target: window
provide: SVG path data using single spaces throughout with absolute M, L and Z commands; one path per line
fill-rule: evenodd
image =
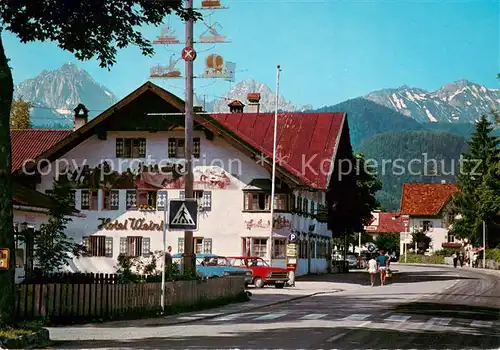
M 267 252 L 267 239 L 254 238 L 252 244 L 252 255 L 260 257 L 265 257 Z
M 205 253 L 206 254 L 212 254 L 212 239 L 210 238 L 196 237 L 193 238 L 194 249 L 194 253 L 197 254 Z M 178 238 L 178 253 L 184 253 L 184 238 Z
M 195 254 L 199 254 L 203 252 L 203 238 L 194 238 L 194 252 Z
M 150 237 L 132 236 L 126 237 L 120 237 L 120 254 L 122 254 L 131 257 L 137 257 L 142 256 L 147 257 L 151 255 L 150 248 Z
M 139 190 L 138 192 L 137 190 L 137 205 L 140 206 L 147 206 L 151 207 L 156 208 L 157 198 L 157 191 L 143 191 Z
M 448 234 L 448 235 L 447 239 L 448 243 L 454 243 L 455 241 L 454 235 Z
M 303 198 L 302 207 L 302 211 L 304 214 L 308 214 L 309 212 L 309 200 L 305 198 Z
M 197 200 L 198 202 L 199 208 L 204 211 L 211 211 L 212 203 L 212 191 L 194 190 L 193 193 L 193 198 Z M 185 192 L 181 190 L 179 196 L 181 200 L 185 200 Z
M 185 158 L 185 139 L 181 138 L 169 138 L 168 145 L 168 158 Z M 192 154 L 194 158 L 200 158 L 201 149 L 200 138 L 193 138 L 193 145 Z
M 82 210 L 86 210 L 97 211 L 98 209 L 98 191 L 96 190 L 81 190 L 81 208 Z
M 113 257 L 113 238 L 104 236 L 91 236 L 82 238 L 86 247 L 87 251 L 91 256 L 98 257 Z
M 284 259 L 286 256 L 286 251 L 285 240 L 281 239 L 274 239 L 273 256 L 273 258 L 282 259 Z
M 274 210 L 286 211 L 287 209 L 287 195 L 285 194 L 275 194 L 274 201 Z
M 127 210 L 136 209 L 137 203 L 137 194 L 136 190 L 127 190 L 126 193 L 126 208 Z
M 425 219 L 422 223 L 421 227 L 424 232 L 431 231 L 432 231 L 433 227 L 432 221 L 426 220 Z
M 244 210 L 253 211 L 265 211 L 270 210 L 270 194 L 265 193 L 248 192 L 244 194 L 245 200 L 244 206 Z
M 118 210 L 119 208 L 119 190 L 103 190 L 103 210 Z
M 116 138 L 116 158 L 146 158 L 146 138 Z

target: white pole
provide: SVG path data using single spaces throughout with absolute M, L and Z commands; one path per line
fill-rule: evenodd
M 483 219 L 483 269 L 487 268 L 486 267 L 486 223 Z
M 167 208 L 168 202 L 165 200 L 163 215 L 163 256 L 162 275 L 161 296 L 161 308 L 162 312 L 164 312 L 165 292 L 165 285 L 166 281 L 165 280 L 166 258 L 167 250 L 166 252 L 167 241 L 166 237 L 167 225 Z
M 361 231 L 359 234 L 359 253 L 361 256 L 361 247 L 362 243 L 361 236 Z
M 275 186 L 276 159 L 277 137 L 277 132 L 278 112 L 279 90 L 280 69 L 280 65 L 277 66 L 276 87 L 275 112 L 274 119 L 274 125 L 273 148 L 273 155 L 271 192 L 270 210 L 271 220 L 271 234 L 270 232 L 271 245 L 270 264 L 272 267 L 272 262 L 274 246 L 273 232 L 274 220 L 274 208 Z

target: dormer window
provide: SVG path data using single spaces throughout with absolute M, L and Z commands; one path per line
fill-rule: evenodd
M 232 102 L 228 104 L 228 106 L 230 110 L 231 113 L 243 113 L 244 108 L 245 106 L 241 101 L 237 100 L 233 100 Z

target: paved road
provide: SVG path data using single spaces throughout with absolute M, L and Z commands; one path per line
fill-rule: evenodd
M 50 329 L 53 340 L 63 340 L 54 348 L 157 348 L 180 349 L 212 349 L 243 348 L 262 349 L 266 348 L 299 349 L 498 349 L 500 345 L 500 275 L 478 274 L 472 270 L 437 267 L 417 267 L 400 265 L 390 284 L 382 287 L 372 287 L 365 285 L 365 276 L 358 273 L 351 282 L 358 285 L 343 292 L 323 294 L 257 310 L 243 312 L 206 319 L 197 319 L 219 311 L 215 311 L 187 316 L 176 316 L 180 320 L 192 317 L 192 322 L 175 325 L 144 325 L 140 327 L 131 323 L 129 327 L 122 325 L 118 327 L 104 324 L 97 326 L 81 328 L 62 328 Z M 333 284 L 337 275 L 330 275 Z M 266 290 L 255 294 L 270 292 Z

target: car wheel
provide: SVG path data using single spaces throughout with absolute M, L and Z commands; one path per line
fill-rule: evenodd
M 280 289 L 284 288 L 285 284 L 283 283 L 278 283 L 280 284 L 275 284 L 275 288 Z
M 259 277 L 257 277 L 256 279 L 255 277 L 253 284 L 254 284 L 256 288 L 263 288 L 265 284 L 263 279 Z

